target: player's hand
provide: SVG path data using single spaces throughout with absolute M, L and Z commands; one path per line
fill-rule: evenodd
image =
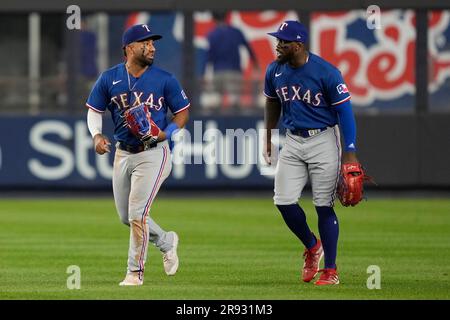
M 160 142 L 166 140 L 167 137 L 165 132 L 161 130 L 160 130 L 157 137 L 157 141 Z
M 102 155 L 110 152 L 110 146 L 111 144 L 109 140 L 105 135 L 101 134 L 96 134 L 94 137 L 94 145 L 96 153 Z
M 271 158 L 272 148 L 272 144 L 269 140 L 269 142 L 265 142 L 264 145 L 263 156 L 267 164 L 270 165 L 272 164 Z
M 342 157 L 342 162 L 343 164 L 348 163 L 359 163 L 358 158 L 357 160 L 356 153 L 354 152 L 343 152 Z
M 358 164 L 359 162 L 356 156 L 356 153 L 354 152 L 343 152 L 342 157 L 342 164 L 348 164 L 352 163 L 354 164 Z M 350 173 L 355 176 L 360 174 L 354 172 Z

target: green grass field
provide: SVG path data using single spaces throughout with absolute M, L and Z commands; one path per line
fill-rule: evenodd
M 129 229 L 120 223 L 112 199 L 48 199 L 35 200 L 23 199 L 0 200 L 0 299 L 249 299 L 443 299 L 450 299 L 450 199 L 415 200 L 411 199 L 371 199 L 354 208 L 344 208 L 338 204 L 336 211 L 340 220 L 340 236 L 338 262 L 341 284 L 334 287 L 319 287 L 299 281 L 302 249 L 299 242 L 288 229 L 270 199 L 243 198 L 223 199 L 157 199 L 150 213 L 163 228 L 176 230 L 180 237 L 179 253 L 180 267 L 175 277 L 167 277 L 163 271 L 161 255 L 153 245 L 149 249 L 144 287 L 119 287 L 118 283 L 123 279 L 126 269 Z M 81 290 L 70 290 L 66 288 L 67 268 L 70 264 L 81 267 Z M 366 285 L 369 265 L 378 265 L 381 270 L 381 290 L 369 290 Z M 317 233 L 317 219 L 310 200 L 306 199 L 301 202 L 306 211 L 311 228 Z

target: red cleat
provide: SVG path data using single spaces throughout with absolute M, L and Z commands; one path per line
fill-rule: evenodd
M 318 271 L 322 273 L 320 277 L 315 283 L 317 285 L 335 285 L 339 284 L 339 278 L 337 273 L 337 269 L 327 268 L 326 269 L 322 269 Z
M 317 274 L 319 270 L 319 265 L 321 260 L 323 256 L 323 248 L 320 239 L 317 239 L 317 243 L 313 248 L 309 249 L 305 249 L 303 257 L 305 257 L 305 261 L 303 266 L 303 270 L 302 274 L 304 282 L 310 282 Z

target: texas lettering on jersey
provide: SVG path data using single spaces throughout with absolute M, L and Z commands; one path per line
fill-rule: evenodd
M 129 109 L 128 108 L 136 106 L 142 103 L 148 104 L 150 108 L 159 111 L 163 107 L 164 103 L 164 97 L 155 97 L 155 93 L 145 94 L 144 96 L 144 92 L 132 92 L 131 99 L 127 92 L 113 96 L 110 101 L 115 104 L 119 110 Z
M 310 105 L 316 106 L 316 107 L 320 105 L 322 101 L 321 98 L 323 94 L 321 92 L 315 93 L 311 93 L 310 89 L 305 90 L 301 90 L 301 86 L 297 85 L 293 85 L 289 87 L 287 85 L 276 90 L 277 95 L 283 102 L 292 101 L 301 101 Z

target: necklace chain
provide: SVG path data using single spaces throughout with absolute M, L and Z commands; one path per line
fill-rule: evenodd
M 137 83 L 137 80 L 134 84 L 132 88 L 131 86 L 131 83 L 130 76 L 128 68 L 128 65 L 124 65 L 126 66 L 128 80 L 128 84 L 129 90 L 131 92 L 133 90 Z

